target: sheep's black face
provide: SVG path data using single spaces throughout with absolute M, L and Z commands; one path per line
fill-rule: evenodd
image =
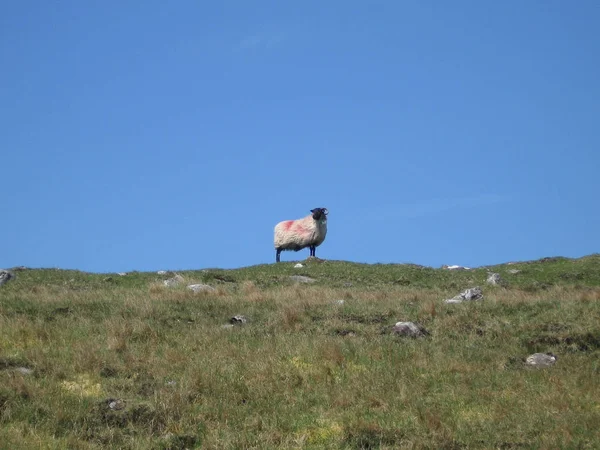
M 328 214 L 328 210 L 325 208 L 316 208 L 312 210 L 311 209 L 312 216 L 314 220 L 318 221 L 322 219 L 325 219 L 327 214 Z

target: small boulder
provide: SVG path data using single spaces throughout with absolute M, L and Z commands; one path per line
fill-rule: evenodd
M 504 284 L 504 281 L 498 273 L 494 273 L 490 272 L 488 275 L 487 280 L 486 280 L 488 284 L 499 286 Z
M 430 334 L 424 327 L 419 324 L 412 322 L 397 322 L 394 326 L 392 330 L 393 333 L 401 336 L 416 337 L 424 337 Z
M 121 399 L 114 399 L 110 398 L 105 401 L 109 409 L 116 411 L 118 411 L 124 409 L 126 405 L 125 406 L 125 401 Z
M 163 281 L 164 285 L 168 287 L 173 287 L 178 285 L 182 283 L 184 280 L 182 276 L 178 274 L 177 273 L 174 277 Z
M 195 293 L 204 292 L 213 292 L 217 290 L 213 287 L 209 285 L 203 284 L 191 284 L 193 285 L 188 285 L 187 288 L 191 290 Z
M 301 268 L 305 267 L 300 263 L 296 263 L 298 264 L 294 265 L 294 268 Z
M 14 370 L 24 375 L 29 375 L 33 374 L 33 369 L 32 369 L 25 367 L 16 367 Z
M 128 274 L 124 272 L 121 272 L 117 274 L 120 276 L 125 276 Z
M 461 303 L 464 301 L 475 301 L 482 300 L 483 296 L 482 291 L 480 287 L 475 287 L 466 290 L 463 292 L 450 299 L 445 300 L 444 302 L 449 304 L 456 303 Z
M 0 270 L 0 286 L 15 278 L 15 274 L 10 271 L 6 270 Z
M 469 269 L 471 268 L 458 265 L 446 265 L 442 266 L 442 269 L 458 271 L 465 270 L 471 270 Z
M 544 368 L 552 366 L 556 363 L 557 358 L 554 354 L 550 353 L 536 353 L 529 356 L 526 360 L 526 364 L 533 367 Z
M 245 316 L 241 315 L 235 315 L 237 316 L 233 316 L 229 321 L 230 324 L 235 325 L 243 325 L 247 323 L 249 321 L 248 320 Z
M 167 273 L 168 272 L 164 270 L 161 270 L 157 271 L 157 274 L 160 275 L 166 275 Z
M 515 269 L 512 269 L 508 270 L 509 273 L 514 275 L 520 273 L 521 271 L 522 270 Z
M 290 276 L 289 279 L 295 282 L 302 283 L 314 283 L 316 280 L 312 278 L 305 276 L 296 275 L 294 276 Z

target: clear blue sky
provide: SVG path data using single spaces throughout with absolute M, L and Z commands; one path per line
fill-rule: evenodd
M 600 3 L 596 1 L 287 1 L 70 1 L 4 1 L 0 7 L 0 193 L 0 266 L 58 267 L 100 272 L 242 266 L 274 262 L 273 228 L 277 221 L 302 217 L 315 207 L 329 208 L 329 235 L 316 254 L 320 258 L 361 262 L 412 262 L 427 265 L 457 264 L 475 266 L 558 255 L 574 257 L 599 252 L 600 217 L 598 172 L 600 168 Z M 281 255 L 284 261 L 307 258 L 309 250 Z

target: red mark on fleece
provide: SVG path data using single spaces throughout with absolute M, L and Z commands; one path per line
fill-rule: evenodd
M 292 220 L 284 222 L 284 226 L 283 226 L 286 231 L 289 231 L 292 226 L 294 222 L 295 221 Z

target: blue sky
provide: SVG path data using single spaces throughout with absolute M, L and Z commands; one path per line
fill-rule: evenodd
M 182 1 L 39 1 L 3 2 L 0 8 L 0 150 L 1 159 L 0 266 L 58 267 L 100 272 L 218 267 L 229 268 L 274 262 L 273 228 L 277 221 L 302 217 L 315 207 L 329 208 L 329 234 L 317 253 L 320 258 L 361 262 L 412 262 L 436 267 L 446 263 L 475 266 L 558 255 L 575 257 L 598 252 L 600 140 L 600 3 L 593 1 L 330 1 L 326 2 L 236 1 L 206 2 Z M 309 250 L 281 255 L 283 261 L 307 258 Z

